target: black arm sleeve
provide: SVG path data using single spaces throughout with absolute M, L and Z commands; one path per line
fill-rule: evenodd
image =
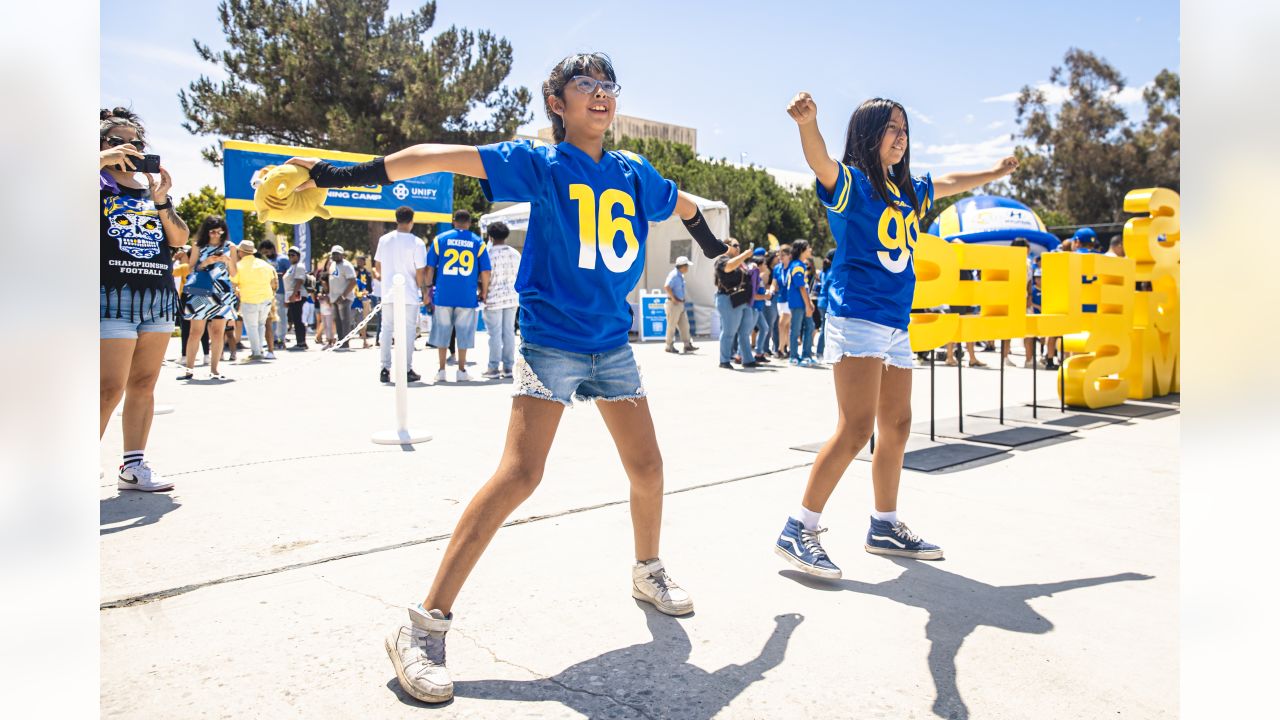
M 380 157 L 367 162 L 345 167 L 336 167 L 325 161 L 319 161 L 310 169 L 310 176 L 320 188 L 360 186 L 386 185 L 391 183 L 385 168 L 385 158 Z
M 682 221 L 686 228 L 697 243 L 707 258 L 716 258 L 728 251 L 728 246 L 723 242 L 717 239 L 709 228 L 700 210 L 697 210 L 695 216 L 691 219 Z

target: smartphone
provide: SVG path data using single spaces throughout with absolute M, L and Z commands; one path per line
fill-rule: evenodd
M 157 154 L 147 154 L 142 158 L 138 158 L 131 156 L 127 157 L 129 162 L 135 172 L 152 173 L 152 174 L 160 172 L 160 156 Z

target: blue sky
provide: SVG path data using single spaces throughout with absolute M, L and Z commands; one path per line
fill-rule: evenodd
M 567 53 L 599 49 L 612 55 L 623 89 L 618 112 L 698 128 L 699 153 L 773 167 L 805 171 L 795 128 L 784 109 L 796 91 L 809 90 L 818 102 L 821 127 L 833 153 L 839 153 L 846 118 L 861 100 L 874 96 L 894 97 L 908 107 L 912 125 L 912 168 L 937 172 L 985 167 L 1012 150 L 1015 127 L 1012 95 L 1025 84 L 1042 84 L 1070 46 L 1091 50 L 1116 65 L 1131 87 L 1120 99 L 1140 109 L 1140 88 L 1164 68 L 1180 71 L 1178 2 L 932 2 L 925 0 L 910 5 L 884 2 L 655 2 L 439 0 L 434 31 L 454 26 L 490 30 L 512 42 L 515 60 L 509 83 L 533 90 L 535 119 L 522 132 L 547 126 L 537 91 L 550 66 Z M 191 44 L 192 37 L 218 48 L 224 45 L 214 1 L 103 0 L 101 7 L 101 99 L 105 105 L 130 104 L 143 116 L 154 145 L 173 174 L 179 196 L 208 183 L 221 187 L 221 172 L 200 160 L 198 150 L 216 139 L 189 135 L 182 127 L 177 92 L 202 73 L 220 78 L 219 70 L 199 60 Z M 392 0 L 391 13 L 405 13 L 418 3 Z

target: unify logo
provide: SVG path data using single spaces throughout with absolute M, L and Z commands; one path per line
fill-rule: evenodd
M 392 190 L 392 194 L 399 200 L 403 201 L 408 197 L 410 193 L 408 188 L 402 183 L 397 183 Z

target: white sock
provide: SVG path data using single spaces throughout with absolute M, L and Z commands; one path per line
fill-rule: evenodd
M 800 521 L 806 530 L 815 531 L 819 528 L 819 520 L 821 513 L 811 511 L 801 505 L 799 513 L 795 517 L 796 520 Z
M 873 510 L 872 515 L 874 519 L 894 524 L 898 523 L 897 511 L 892 511 L 882 512 Z
M 127 451 L 123 453 L 122 460 L 123 460 L 122 465 L 125 469 L 141 465 L 144 461 L 144 451 L 140 450 L 136 451 Z

